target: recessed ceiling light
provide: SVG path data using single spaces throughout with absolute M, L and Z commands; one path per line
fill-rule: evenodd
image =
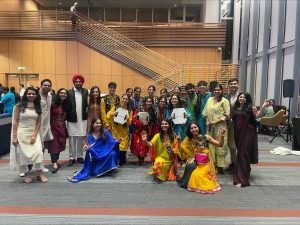
M 57 4 L 62 5 L 62 3 L 60 2 Z

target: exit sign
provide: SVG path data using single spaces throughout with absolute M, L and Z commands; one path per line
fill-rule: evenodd
M 26 67 L 22 66 L 20 66 L 16 69 L 18 69 L 18 71 L 22 72 L 26 70 Z

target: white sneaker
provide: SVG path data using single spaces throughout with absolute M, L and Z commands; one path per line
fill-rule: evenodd
M 49 172 L 49 169 L 45 168 L 44 169 L 43 167 L 42 172 L 46 173 Z
M 20 176 L 20 177 L 24 177 L 25 175 L 25 173 L 21 173 Z

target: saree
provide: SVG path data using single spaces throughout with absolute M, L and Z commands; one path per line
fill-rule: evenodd
M 117 161 L 119 157 L 119 144 L 112 136 L 108 130 L 105 130 L 106 139 L 104 142 L 101 137 L 96 138 L 91 134 L 87 135 L 89 148 L 85 156 L 84 164 L 82 170 L 73 174 L 73 176 L 69 177 L 68 180 L 70 182 L 75 183 L 79 182 L 83 180 L 87 180 L 91 177 L 98 177 L 103 175 L 117 168 Z

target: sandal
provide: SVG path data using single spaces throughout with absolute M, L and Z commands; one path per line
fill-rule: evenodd
M 37 180 L 43 182 L 41 183 L 45 183 L 48 182 L 48 178 L 43 174 L 41 174 L 37 176 Z
M 32 182 L 32 178 L 28 175 L 25 175 L 24 179 L 25 183 L 31 183 Z

